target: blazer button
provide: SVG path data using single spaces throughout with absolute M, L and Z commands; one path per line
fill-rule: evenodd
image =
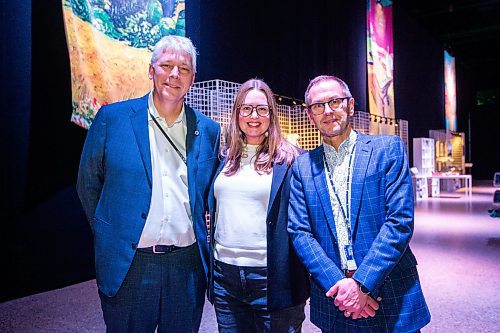
M 142 219 L 146 219 L 147 218 L 147 214 L 146 213 L 142 213 L 141 215 Z
M 133 248 L 135 250 L 137 248 L 137 244 L 133 243 L 131 243 L 132 250 Z

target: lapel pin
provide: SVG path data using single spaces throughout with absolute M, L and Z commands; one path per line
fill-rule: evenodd
M 194 133 L 194 135 L 198 136 L 200 133 L 198 130 L 195 130 Z

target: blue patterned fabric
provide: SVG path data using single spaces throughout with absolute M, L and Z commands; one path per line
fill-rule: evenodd
M 198 247 L 194 244 L 169 253 L 159 254 L 138 250 L 122 285 L 115 297 L 109 297 L 99 292 L 103 316 L 106 326 L 106 333 L 139 332 L 154 332 L 159 333 L 170 332 L 198 332 L 200 326 L 204 304 L 206 283 Z
M 333 215 L 325 175 L 322 146 L 297 158 L 292 173 L 288 230 L 299 258 L 312 276 L 311 297 L 311 321 L 325 331 L 346 332 L 414 332 L 427 324 L 431 318 L 421 288 L 416 268 L 417 262 L 409 246 L 413 231 L 414 217 L 413 189 L 404 145 L 399 137 L 390 135 L 378 135 L 374 136 L 359 134 L 354 161 L 350 215 L 354 254 L 358 268 L 353 278 L 363 284 L 371 293 L 374 298 L 381 297 L 380 308 L 375 317 L 367 319 L 346 319 L 325 294 L 336 282 L 345 277 L 340 268 L 340 259 Z

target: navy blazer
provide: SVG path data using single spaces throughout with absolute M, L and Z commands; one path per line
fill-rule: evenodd
M 274 163 L 273 168 L 272 182 L 266 222 L 267 227 L 267 303 L 269 311 L 274 311 L 298 305 L 305 302 L 309 296 L 309 275 L 299 260 L 294 250 L 287 232 L 288 214 L 288 206 L 290 194 L 290 187 L 291 167 L 284 163 Z M 211 223 L 212 263 L 213 264 L 213 248 L 216 223 Z M 213 265 L 211 270 L 210 301 L 213 302 Z M 219 166 L 214 181 L 220 173 L 225 164 L 225 159 Z M 213 184 L 210 192 L 213 197 Z
M 430 315 L 421 288 L 416 268 L 417 262 L 409 246 L 414 224 L 414 206 L 412 184 L 404 144 L 398 136 L 380 135 L 373 136 L 358 134 L 351 187 L 350 219 L 354 253 L 358 268 L 353 277 L 367 288 L 374 298 L 381 296 L 380 308 L 374 318 L 354 320 L 357 326 L 373 332 L 415 332 L 430 321 Z M 345 277 L 340 268 L 340 258 L 335 225 L 325 173 L 322 145 L 308 153 L 298 157 L 293 167 L 289 214 L 289 232 L 299 257 L 311 274 L 311 321 L 324 330 L 331 330 L 337 320 L 343 321 L 343 315 L 325 294 L 336 282 Z
M 94 235 L 96 275 L 99 290 L 109 297 L 116 295 L 130 267 L 148 215 L 152 193 L 152 171 L 148 125 L 148 95 L 139 98 L 103 106 L 97 114 L 88 132 L 81 157 L 77 185 L 77 190 Z M 186 145 L 187 149 L 188 188 L 194 230 L 205 271 L 208 275 L 209 251 L 205 214 L 209 197 L 209 190 L 212 179 L 218 165 L 218 151 L 220 136 L 220 125 L 199 112 L 185 105 L 187 125 Z

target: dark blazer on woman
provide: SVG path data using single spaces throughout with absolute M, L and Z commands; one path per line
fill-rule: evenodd
M 306 301 L 309 296 L 309 275 L 298 259 L 293 248 L 287 232 L 288 214 L 288 206 L 290 191 L 291 166 L 287 166 L 285 162 L 274 164 L 271 190 L 266 223 L 267 227 L 267 299 L 269 311 L 276 311 L 297 305 Z M 213 264 L 214 260 L 213 253 L 216 221 L 211 220 L 215 222 L 210 224 L 210 238 L 212 246 L 209 295 L 209 299 L 213 304 Z M 222 170 L 227 161 L 223 160 L 219 167 L 212 183 L 210 196 L 213 196 L 215 180 Z

